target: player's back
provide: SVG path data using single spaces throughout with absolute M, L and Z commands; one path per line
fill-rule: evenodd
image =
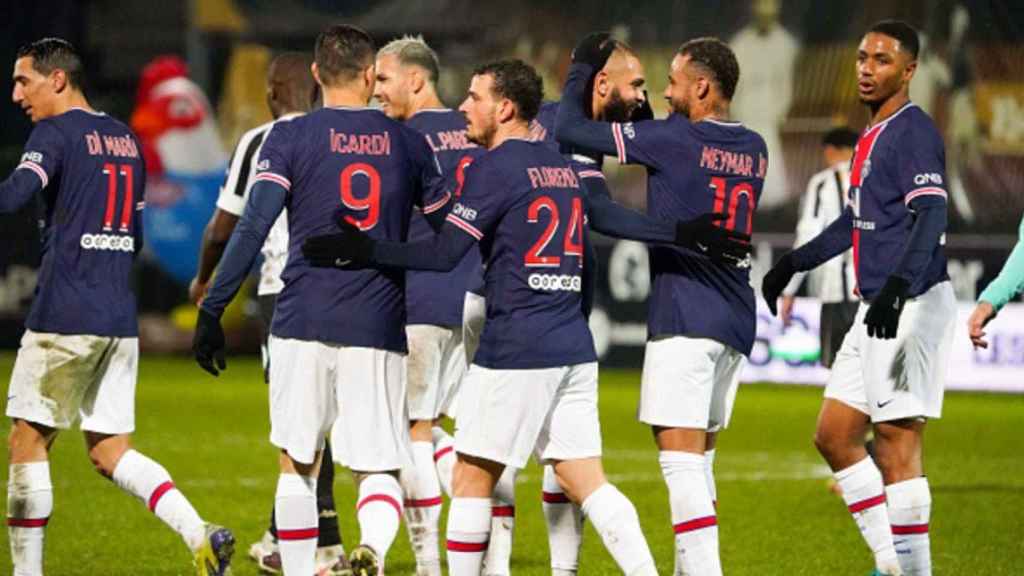
M 131 286 L 131 274 L 136 246 L 142 239 L 141 211 L 144 205 L 145 169 L 140 146 L 135 136 L 125 124 L 107 115 L 75 108 L 63 114 L 40 121 L 33 130 L 22 162 L 34 166 L 44 183 L 41 221 L 43 248 L 36 295 L 26 324 L 32 331 L 123 337 L 137 336 L 136 302 Z
M 281 278 L 285 285 L 278 299 L 271 331 L 276 337 L 318 341 L 399 351 L 405 351 L 404 273 L 392 270 L 342 270 L 311 267 L 302 255 L 301 246 L 307 237 L 338 232 L 334 219 L 340 208 L 347 219 L 375 238 L 404 242 L 414 203 L 427 203 L 423 185 L 424 169 L 432 170 L 439 179 L 438 167 L 421 135 L 374 110 L 349 108 L 325 108 L 298 118 L 276 124 L 264 143 L 257 178 L 277 182 L 289 190 L 286 200 L 289 236 L 289 259 Z
M 515 139 L 506 141 L 469 167 L 463 200 L 456 204 L 449 219 L 481 240 L 481 251 L 486 264 L 485 285 L 488 313 L 475 363 L 491 368 L 523 369 L 573 365 L 596 360 L 592 338 L 581 308 L 584 233 L 582 188 L 577 176 L 561 155 L 542 143 Z
M 444 273 L 424 271 L 407 271 L 406 304 L 409 324 L 428 324 L 446 326 L 462 326 L 462 310 L 465 292 L 472 283 L 480 283 L 481 265 L 479 251 L 474 249 L 469 252 L 454 270 Z M 438 160 L 442 171 L 449 183 L 448 187 L 456 197 L 460 196 L 465 169 L 477 158 L 484 154 L 485 150 L 468 140 L 465 119 L 461 113 L 448 109 L 428 109 L 417 112 L 405 122 L 407 126 L 423 134 Z M 426 206 L 423 211 L 415 210 L 410 223 L 409 242 L 420 241 L 431 237 L 436 233 L 422 214 L 443 206 Z

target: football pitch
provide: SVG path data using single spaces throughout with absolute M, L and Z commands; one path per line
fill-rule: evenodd
M 716 463 L 723 572 L 732 575 L 867 575 L 873 567 L 870 556 L 840 498 L 827 490 L 828 471 L 811 444 L 821 389 L 770 385 L 747 385 L 740 388 L 731 428 L 721 436 Z M 190 359 L 142 356 L 138 389 L 136 447 L 162 463 L 204 518 L 231 527 L 239 541 L 234 570 L 235 575 L 256 575 L 256 566 L 246 557 L 247 547 L 265 531 L 277 479 L 276 451 L 270 445 L 266 389 L 257 358 L 229 357 L 229 369 L 217 380 L 203 373 Z M 929 425 L 925 460 L 934 499 L 931 528 L 935 575 L 1024 575 L 1024 396 L 947 393 L 944 418 Z M 190 557 L 183 543 L 140 504 L 91 470 L 79 432 L 63 434 L 53 451 L 54 512 L 46 536 L 46 569 L 51 575 L 174 575 L 191 573 Z M 639 372 L 604 370 L 600 390 L 606 469 L 612 481 L 635 503 L 661 574 L 672 574 L 673 537 L 666 493 L 650 431 L 635 421 Z M 540 505 L 540 470 L 534 464 L 521 473 L 517 491 L 513 574 L 549 575 L 546 531 Z M 347 549 L 357 543 L 353 484 L 347 472 L 339 470 L 334 490 Z M 619 573 L 596 533 L 588 526 L 581 556 L 580 575 Z M 387 574 L 413 574 L 414 566 L 404 527 L 388 557 Z M 7 542 L 0 546 L 0 574 L 11 570 Z M 9 376 L 14 357 L 11 352 L 0 355 L 0 373 Z

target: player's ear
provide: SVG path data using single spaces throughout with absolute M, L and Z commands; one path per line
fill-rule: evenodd
M 702 100 L 708 97 L 710 93 L 711 89 L 711 83 L 709 79 L 705 76 L 700 76 L 695 84 L 697 92 L 697 97 Z
M 68 85 L 68 81 L 66 73 L 64 70 L 58 68 L 52 71 L 48 79 L 53 87 L 55 93 L 62 93 Z
M 419 70 L 414 68 L 410 73 L 410 88 L 413 93 L 419 93 L 424 87 L 426 83 L 426 80 L 423 73 Z
M 908 62 L 904 69 L 903 73 L 904 81 L 909 83 L 916 71 L 918 60 L 914 59 Z
M 499 103 L 496 110 L 498 123 L 504 123 L 513 120 L 517 112 L 515 104 L 509 99 L 503 98 Z
M 608 78 L 608 73 L 603 70 L 597 72 L 594 78 L 594 93 L 602 98 L 605 98 L 610 90 L 610 82 Z
M 316 63 L 317 62 L 313 62 L 310 67 L 311 73 L 315 81 L 319 85 L 323 84 L 320 77 L 318 67 Z

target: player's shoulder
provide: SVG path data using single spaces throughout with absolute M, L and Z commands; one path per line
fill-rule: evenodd
M 915 104 L 912 103 L 893 120 L 898 121 L 900 125 L 902 134 L 912 139 L 913 144 L 921 144 L 925 141 L 942 144 L 942 138 L 941 133 L 934 121 L 924 110 Z
M 250 129 L 243 133 L 238 140 L 235 148 L 237 153 L 246 151 L 254 144 L 258 145 L 264 141 L 271 130 L 279 121 L 270 121 Z

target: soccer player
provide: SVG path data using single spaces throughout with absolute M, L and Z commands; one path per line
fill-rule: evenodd
M 1019 235 L 1018 240 L 997 278 L 990 283 L 978 298 L 978 302 L 968 321 L 968 329 L 970 340 L 975 348 L 988 348 L 988 343 L 985 339 L 984 327 L 996 316 L 1003 306 L 1024 290 L 1024 218 L 1022 218 L 1019 229 Z
M 744 357 L 750 353 L 755 335 L 755 302 L 749 283 L 749 258 L 727 261 L 710 259 L 700 244 L 694 249 L 657 245 L 649 247 L 653 281 L 648 321 L 648 336 L 642 380 L 639 419 L 652 427 L 660 453 L 659 460 L 668 489 L 676 542 L 677 572 L 701 576 L 721 574 L 712 464 L 717 433 L 728 425 Z M 585 86 L 613 47 L 605 34 L 591 34 L 576 47 L 556 120 L 556 136 L 561 143 L 615 155 L 621 162 L 645 165 L 648 172 L 648 214 L 661 218 L 680 219 L 706 212 L 727 212 L 723 228 L 749 234 L 767 168 L 767 151 L 762 137 L 729 118 L 729 106 L 740 72 L 731 48 L 716 38 L 700 38 L 684 43 L 672 60 L 665 95 L 673 112 L 667 119 L 611 124 L 588 120 L 583 107 Z
M 601 443 L 597 407 L 597 364 L 592 339 L 582 309 L 580 296 L 584 234 L 584 199 L 580 181 L 561 155 L 542 143 L 531 140 L 529 124 L 536 114 L 542 98 L 541 80 L 533 69 L 520 61 L 502 61 L 477 68 L 461 110 L 466 115 L 468 136 L 489 151 L 467 169 L 461 197 L 454 205 L 439 236 L 412 244 L 380 241 L 341 221 L 342 233 L 308 240 L 302 250 L 314 264 L 325 266 L 356 265 L 442 270 L 452 269 L 478 241 L 485 261 L 487 317 L 478 351 L 460 392 L 453 497 L 447 523 L 448 572 L 454 576 L 479 575 L 491 526 L 492 492 L 505 466 L 523 468 L 532 452 L 542 462 L 553 463 L 570 497 L 581 506 L 625 574 L 653 574 L 657 573 L 632 503 L 605 479 L 600 457 Z
M 417 575 L 441 576 L 438 529 L 442 503 L 440 482 L 434 459 L 448 434 L 435 424 L 448 409 L 467 365 L 462 332 L 463 306 L 467 290 L 482 274 L 479 250 L 471 250 L 451 272 L 406 272 L 405 296 L 409 353 L 407 357 L 407 391 L 414 466 L 402 472 L 401 479 L 405 494 L 405 518 L 417 565 Z M 466 138 L 466 122 L 461 113 L 446 108 L 437 95 L 436 86 L 440 71 L 437 55 L 420 37 L 407 36 L 388 43 L 377 53 L 375 95 L 386 115 L 422 133 L 437 157 L 451 189 L 459 196 L 465 168 L 485 150 Z M 409 232 L 409 241 L 416 241 L 432 237 L 435 232 L 422 215 L 414 211 Z
M 134 405 L 138 358 L 138 333 L 135 297 L 129 284 L 134 257 L 142 248 L 142 210 L 144 205 L 145 169 L 138 140 L 126 125 L 91 107 L 83 91 L 84 67 L 74 46 L 61 39 L 45 38 L 18 49 L 13 74 L 13 99 L 35 123 L 20 164 L 0 186 L 0 212 L 14 212 L 37 197 L 41 201 L 43 245 L 39 281 L 10 381 L 6 414 L 14 420 L 9 438 L 8 531 L 15 576 L 42 576 L 44 532 L 53 508 L 53 490 L 50 477 L 49 451 L 59 431 L 80 422 L 90 457 L 97 471 L 148 505 L 149 509 L 182 537 L 194 555 L 198 575 L 226 574 L 235 540 L 229 530 L 205 522 L 174 484 L 163 466 L 132 448 L 131 437 L 135 422 Z
M 858 141 L 852 165 L 849 207 L 813 241 L 783 256 L 764 278 L 762 292 L 773 313 L 777 296 L 795 272 L 812 269 L 852 247 L 861 303 L 853 329 L 846 336 L 832 368 L 818 422 L 815 444 L 833 471 L 843 497 L 875 559 L 877 574 L 931 575 L 928 525 L 932 498 L 922 464 L 923 435 L 927 420 L 941 415 L 945 376 L 953 339 L 956 308 L 942 244 L 947 220 L 947 196 L 943 139 L 930 118 L 909 100 L 909 87 L 915 71 L 919 42 L 915 29 L 900 21 L 883 21 L 871 26 L 860 42 L 856 64 L 859 96 L 870 112 L 870 122 Z M 867 430 L 874 429 L 875 459 L 870 458 L 864 447 Z
M 292 52 L 281 54 L 272 60 L 267 71 L 267 103 L 274 120 L 248 131 L 240 138 L 230 162 L 226 179 L 217 201 L 217 207 L 205 230 L 201 244 L 197 274 L 190 284 L 190 298 L 197 306 L 204 297 L 215 269 L 246 205 L 262 145 L 270 129 L 279 121 L 286 121 L 309 111 L 316 97 L 317 88 L 310 71 L 312 57 L 304 53 Z M 288 246 L 287 217 L 281 214 L 275 222 L 262 249 L 263 260 L 258 291 L 261 316 L 264 326 L 263 360 L 265 381 L 269 376 L 269 353 L 267 345 L 276 297 L 282 288 L 281 273 L 287 260 Z M 317 482 L 318 531 L 317 568 L 338 573 L 347 569 L 348 562 L 342 544 L 333 497 L 334 466 L 321 466 Z M 272 509 L 269 529 L 262 539 L 250 547 L 249 553 L 264 572 L 277 573 L 281 570 L 280 554 L 277 548 L 276 525 Z M 324 443 L 324 461 L 332 462 L 329 442 Z
M 330 26 L 316 38 L 312 71 L 323 95 L 324 108 L 274 125 L 264 142 L 247 206 L 225 251 L 217 276 L 200 309 L 194 344 L 198 364 L 215 375 L 224 367 L 224 340 L 218 319 L 240 285 L 278 216 L 287 207 L 289 254 L 271 328 L 270 355 L 271 442 L 282 450 L 275 508 L 283 572 L 304 576 L 314 573 L 317 530 L 316 486 L 322 443 L 330 431 L 335 458 L 343 460 L 359 479 L 357 512 L 362 542 L 348 556 L 356 576 L 377 575 L 400 526 L 403 496 L 397 472 L 411 463 L 405 392 L 404 273 L 396 271 L 313 269 L 298 249 L 307 236 L 332 229 L 335 211 L 376 238 L 398 241 L 405 239 L 414 203 L 420 205 L 428 219 L 439 212 L 448 193 L 433 154 L 422 135 L 365 106 L 373 94 L 375 45 L 366 33 L 349 25 Z

